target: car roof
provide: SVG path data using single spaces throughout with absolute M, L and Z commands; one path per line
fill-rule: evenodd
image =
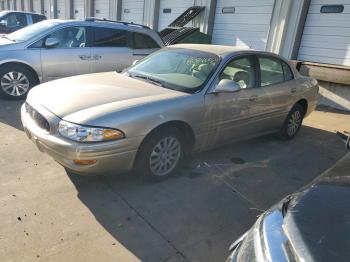
M 86 25 L 103 26 L 108 26 L 112 27 L 123 28 L 127 30 L 134 30 L 132 29 L 138 30 L 142 29 L 147 31 L 151 31 L 153 30 L 148 27 L 143 25 L 119 21 L 106 20 L 102 19 L 87 18 L 85 19 L 67 19 L 69 20 L 53 19 L 47 21 L 53 21 L 58 23 L 59 24 L 78 24 Z
M 5 10 L 7 11 L 2 11 L 2 12 L 7 14 L 10 13 L 18 13 L 29 14 L 33 15 L 44 16 L 43 14 L 40 14 L 32 12 L 21 11 L 13 10 Z
M 232 52 L 247 51 L 254 51 L 254 49 L 252 49 L 245 47 L 230 46 L 220 45 L 200 44 L 175 44 L 168 47 L 179 48 L 183 48 L 195 50 L 208 52 L 221 56 L 223 56 L 227 54 L 231 54 Z

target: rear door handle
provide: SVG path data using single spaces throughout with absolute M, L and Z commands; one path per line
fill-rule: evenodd
M 295 93 L 297 90 L 297 88 L 293 88 L 289 91 L 292 93 Z
M 100 55 L 94 55 L 93 58 L 93 60 L 98 60 L 102 58 L 102 56 Z
M 250 101 L 252 102 L 257 100 L 258 98 L 258 97 L 254 95 L 250 97 L 249 100 Z
M 88 60 L 92 57 L 85 55 L 79 55 L 79 58 L 82 60 Z

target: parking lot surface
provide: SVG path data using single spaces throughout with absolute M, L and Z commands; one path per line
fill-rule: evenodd
M 298 136 L 292 141 L 280 141 L 274 136 L 267 136 L 222 147 L 193 157 L 192 161 L 175 176 L 165 181 L 154 183 L 146 182 L 130 174 L 114 176 L 84 177 L 66 173 L 64 169 L 48 156 L 38 151 L 33 143 L 27 138 L 22 130 L 19 113 L 21 102 L 0 100 L 0 261 L 177 261 L 224 261 L 227 256 L 229 244 L 247 230 L 254 222 L 259 214 L 285 196 L 310 182 L 322 172 L 330 167 L 346 153 L 344 145 L 334 132 L 338 130 L 350 130 L 350 114 L 321 108 L 306 119 Z

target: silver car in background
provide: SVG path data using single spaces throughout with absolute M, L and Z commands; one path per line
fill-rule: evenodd
M 46 83 L 32 89 L 29 93 L 26 101 L 21 110 L 22 123 L 27 134 L 34 142 L 40 150 L 47 153 L 69 170 L 81 174 L 101 174 L 125 172 L 133 169 L 151 178 L 158 179 L 166 178 L 175 172 L 186 155 L 232 142 L 270 133 L 279 133 L 283 139 L 291 139 L 297 134 L 302 124 L 302 120 L 315 109 L 319 85 L 315 79 L 301 76 L 286 60 L 274 54 L 225 46 L 201 45 L 174 45 L 156 52 L 140 61 L 121 74 L 114 72 L 102 73 L 72 77 Z
M 22 29 L 0 38 L 0 96 L 9 99 L 21 99 L 25 97 L 30 88 L 40 83 L 60 78 L 71 76 L 96 72 L 115 71 L 120 71 L 131 65 L 133 61 L 141 58 L 164 46 L 163 42 L 157 33 L 146 26 L 128 23 L 103 20 L 91 19 L 81 20 L 47 20 Z

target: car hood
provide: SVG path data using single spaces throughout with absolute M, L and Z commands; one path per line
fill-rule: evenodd
M 105 113 L 110 113 L 111 110 L 116 111 L 157 101 L 179 97 L 188 95 L 188 94 L 168 89 L 148 83 L 142 80 L 133 79 L 125 75 L 111 72 L 101 73 L 70 77 L 45 83 L 34 88 L 29 92 L 27 100 L 28 103 L 34 102 L 39 104 L 47 109 L 58 117 L 67 119 L 72 114 L 76 115 L 83 111 L 89 114 L 103 115 Z
M 348 172 L 350 165 L 350 152 L 344 158 L 339 161 L 335 166 L 319 177 L 313 185 L 302 191 L 294 198 L 288 206 L 287 214 L 284 220 L 284 227 L 287 232 L 288 238 L 301 261 L 348 261 L 350 256 L 350 209 L 350 177 Z

